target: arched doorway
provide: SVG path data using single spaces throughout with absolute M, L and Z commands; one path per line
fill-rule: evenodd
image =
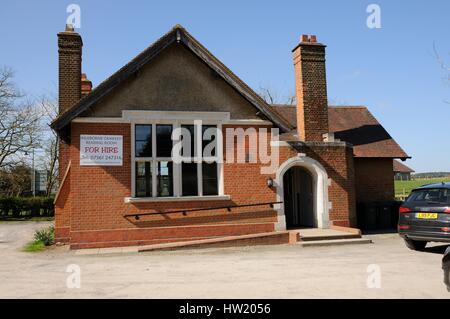
M 314 199 L 313 178 L 310 172 L 302 166 L 293 166 L 283 175 L 284 201 L 284 211 L 286 218 L 286 228 L 289 229 L 305 227 L 315 227 Z
M 278 215 L 277 222 L 275 226 L 277 230 L 286 230 L 287 227 L 291 227 L 291 220 L 287 221 L 288 218 L 285 211 L 285 198 L 284 194 L 285 190 L 284 184 L 285 176 L 293 168 L 299 168 L 307 171 L 312 182 L 312 199 L 311 203 L 313 206 L 312 210 L 307 210 L 312 212 L 313 220 L 312 227 L 323 228 L 329 228 L 329 212 L 331 205 L 328 200 L 328 187 L 330 184 L 326 170 L 319 162 L 300 153 L 299 155 L 288 159 L 280 165 L 277 171 L 275 181 L 277 196 L 277 202 L 284 202 L 278 206 L 277 205 Z M 309 179 L 307 176 L 305 180 Z M 306 173 L 300 173 L 304 175 Z

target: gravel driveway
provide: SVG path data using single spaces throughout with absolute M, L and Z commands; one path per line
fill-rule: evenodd
M 200 298 L 446 298 L 450 297 L 443 283 L 441 260 L 444 246 L 435 246 L 424 252 L 409 251 L 397 234 L 373 235 L 374 244 L 366 245 L 305 248 L 294 245 L 225 248 L 115 255 L 76 255 L 65 247 L 56 247 L 44 252 L 28 253 L 19 250 L 31 238 L 36 229 L 47 227 L 51 223 L 23 222 L 0 222 L 0 298 Z M 65 272 L 70 264 L 81 269 L 81 288 L 67 288 L 66 280 L 72 274 Z M 373 277 L 379 269 L 381 276 Z M 375 288 L 368 288 L 367 281 Z

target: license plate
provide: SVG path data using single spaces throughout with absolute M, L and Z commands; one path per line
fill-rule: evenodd
M 416 218 L 421 219 L 436 219 L 438 218 L 438 214 L 436 213 L 429 213 L 421 212 L 416 214 Z

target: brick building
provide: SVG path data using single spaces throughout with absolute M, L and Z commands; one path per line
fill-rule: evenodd
M 407 181 L 411 180 L 411 174 L 415 172 L 413 169 L 402 163 L 397 160 L 394 160 L 393 163 L 394 179 L 397 180 L 403 181 Z
M 151 244 L 236 235 L 274 232 L 304 227 L 356 226 L 356 202 L 388 200 L 393 199 L 393 158 L 405 159 L 409 156 L 403 151 L 365 107 L 328 107 L 325 67 L 325 46 L 317 42 L 316 36 L 302 36 L 301 42 L 292 50 L 296 84 L 297 106 L 269 105 L 215 57 L 183 28 L 178 25 L 94 89 L 81 70 L 82 38 L 69 27 L 58 35 L 59 57 L 59 115 L 52 125 L 60 137 L 60 187 L 55 202 L 56 209 L 55 230 L 58 241 L 70 243 L 72 248 L 104 247 Z M 179 163 L 171 152 L 178 130 L 190 132 L 193 139 L 188 143 L 192 151 Z M 269 164 L 260 154 L 263 148 L 272 160 Z M 205 156 L 209 141 L 215 147 Z M 277 165 L 271 169 L 265 169 L 273 163 Z

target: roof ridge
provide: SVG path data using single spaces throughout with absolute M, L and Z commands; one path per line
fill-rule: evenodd
M 252 89 L 209 51 L 185 29 L 177 23 L 170 31 L 166 33 L 137 55 L 131 60 L 103 81 L 88 94 L 58 116 L 51 124 L 52 129 L 59 130 L 66 126 L 72 119 L 80 114 L 93 105 L 126 79 L 136 72 L 154 57 L 174 42 L 180 42 L 205 63 L 210 68 L 215 72 L 229 85 L 258 110 L 263 115 L 284 131 L 288 131 L 292 129 L 291 124 L 266 102 Z
M 329 108 L 334 108 L 357 109 L 368 109 L 368 107 L 363 105 L 328 105 Z
M 68 108 L 58 115 L 54 121 L 54 122 L 59 118 L 64 116 L 71 111 L 73 107 L 82 103 L 90 98 L 103 88 L 108 82 L 112 80 L 113 77 L 127 69 L 129 67 L 142 56 L 144 56 L 149 49 L 157 44 L 172 33 L 179 29 L 183 29 L 181 25 L 177 24 L 149 45 L 147 46 L 122 66 L 108 76 L 103 80 L 96 86 L 94 86 L 92 90 L 88 94 L 84 96 L 76 103 L 71 107 Z
M 328 105 L 329 108 L 334 108 L 351 109 L 368 109 L 368 107 L 363 105 Z M 298 106 L 294 104 L 293 104 L 273 103 L 275 104 L 270 104 L 270 106 L 275 107 L 290 107 L 294 108 Z

